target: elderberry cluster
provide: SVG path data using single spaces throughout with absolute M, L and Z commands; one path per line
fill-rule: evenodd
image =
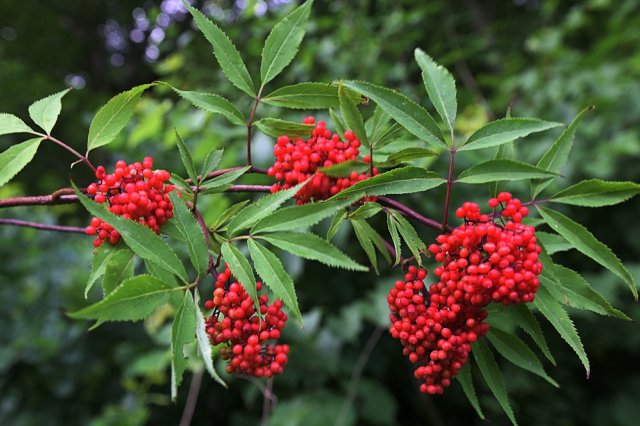
M 123 160 L 117 162 L 113 173 L 107 174 L 103 166 L 97 167 L 95 175 L 98 181 L 87 186 L 87 192 L 98 203 L 109 203 L 109 211 L 124 218 L 133 220 L 147 226 L 159 234 L 161 226 L 169 219 L 173 217 L 173 206 L 167 194 L 175 188 L 171 185 L 165 183 L 170 179 L 170 173 L 164 170 L 152 170 L 153 164 L 153 158 L 145 157 L 142 163 L 136 162 L 129 165 Z M 97 235 L 93 246 L 98 247 L 106 240 L 115 245 L 120 241 L 121 237 L 117 230 L 97 217 L 93 217 L 90 225 L 85 228 L 85 233 L 89 235 Z
M 268 175 L 276 178 L 279 182 L 274 184 L 271 189 L 272 192 L 288 189 L 306 180 L 312 178 L 295 196 L 297 204 L 303 204 L 312 200 L 317 201 L 326 199 L 358 182 L 368 178 L 367 174 L 352 171 L 347 177 L 337 177 L 329 176 L 317 169 L 324 167 L 329 167 L 351 160 L 356 160 L 359 154 L 360 143 L 352 130 L 344 131 L 344 141 L 338 134 L 326 129 L 325 121 L 319 121 L 314 129 L 311 137 L 306 141 L 300 138 L 292 139 L 287 136 L 279 136 L 274 147 L 275 164 L 267 170 Z M 303 124 L 315 124 L 315 118 L 309 116 L 303 120 Z M 378 174 L 377 169 L 373 167 L 373 175 Z M 363 161 L 370 162 L 370 157 L 365 157 Z
M 495 210 L 492 214 L 481 214 L 478 204 L 466 202 L 456 212 L 456 216 L 466 221 L 449 234 L 437 236 L 437 244 L 431 244 L 428 249 L 441 264 L 434 272 L 439 281 L 431 285 L 427 294 L 423 281 L 427 272 L 411 266 L 404 282 L 399 280 L 389 293 L 388 300 L 391 312 L 391 336 L 400 340 L 410 361 L 419 364 L 414 373 L 415 377 L 423 382 L 420 387 L 421 392 L 432 394 L 442 393 L 466 362 L 473 342 L 487 333 L 489 326 L 482 322 L 489 316 L 484 308 L 492 301 L 504 304 L 532 302 L 539 285 L 538 277 L 543 265 L 537 260 L 542 248 L 538 246 L 534 228 L 520 223 L 529 210 L 509 193 L 503 192 L 487 203 Z
M 205 308 L 214 311 L 207 321 L 207 331 L 213 345 L 226 344 L 220 351 L 222 358 L 228 360 L 227 372 L 251 375 L 260 378 L 282 373 L 288 359 L 289 346 L 285 344 L 270 343 L 280 338 L 282 328 L 286 325 L 287 315 L 282 310 L 283 303 L 279 300 L 274 301 L 272 305 L 268 305 L 268 296 L 264 294 L 259 296 L 260 311 L 256 312 L 253 301 L 242 285 L 232 279 L 231 272 L 228 266 L 218 275 L 212 300 L 205 301 Z M 262 290 L 262 282 L 257 282 L 256 287 L 257 291 Z

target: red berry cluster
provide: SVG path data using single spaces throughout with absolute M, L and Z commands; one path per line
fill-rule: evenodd
M 209 310 L 213 309 L 213 313 L 207 321 L 207 331 L 213 344 L 217 345 L 227 343 L 220 352 L 223 359 L 229 360 L 226 370 L 230 373 L 236 373 L 252 375 L 256 377 L 268 377 L 282 373 L 288 359 L 289 345 L 269 343 L 280 338 L 282 328 L 286 325 L 287 315 L 282 310 L 283 302 L 277 299 L 272 305 L 268 305 L 268 296 L 264 294 L 259 296 L 260 313 L 256 312 L 253 301 L 242 285 L 237 282 L 233 282 L 230 270 L 227 265 L 224 272 L 220 273 L 216 281 L 212 300 L 205 301 L 205 308 Z M 262 290 L 262 282 L 257 282 L 257 291 Z
M 145 225 L 159 234 L 160 226 L 173 216 L 173 206 L 167 194 L 175 188 L 171 185 L 165 183 L 170 179 L 170 173 L 164 170 L 152 170 L 154 160 L 150 157 L 145 157 L 142 163 L 138 162 L 128 165 L 125 161 L 121 160 L 116 163 L 114 173 L 107 174 L 103 166 L 97 167 L 95 175 L 98 181 L 87 186 L 87 192 L 98 203 L 109 202 L 109 211 L 115 214 L 135 221 Z M 117 230 L 97 217 L 93 217 L 90 225 L 85 228 L 86 235 L 97 235 L 93 246 L 98 247 L 106 240 L 115 245 L 119 242 L 121 237 Z
M 274 147 L 275 164 L 267 170 L 268 175 L 276 178 L 279 182 L 272 186 L 272 192 L 288 189 L 312 177 L 311 181 L 304 186 L 295 196 L 298 204 L 303 204 L 312 200 L 316 201 L 326 199 L 358 182 L 369 178 L 366 174 L 353 171 L 346 177 L 335 177 L 326 175 L 317 169 L 324 167 L 328 167 L 351 160 L 356 160 L 359 154 L 360 143 L 352 130 L 344 131 L 344 141 L 336 134 L 327 129 L 325 121 L 319 121 L 314 129 L 311 137 L 306 141 L 300 138 L 291 139 L 287 136 L 279 136 Z M 316 120 L 312 117 L 308 117 L 303 120 L 303 124 L 314 124 Z M 377 169 L 373 167 L 373 175 L 378 174 Z M 371 162 L 370 158 L 365 156 L 364 161 Z
M 470 343 L 488 332 L 488 325 L 484 322 L 488 314 L 484 308 L 492 301 L 505 304 L 531 302 L 539 285 L 538 276 L 543 268 L 538 259 L 541 249 L 537 244 L 534 228 L 520 223 L 529 210 L 509 193 L 504 192 L 489 201 L 489 206 L 495 209 L 492 214 L 482 214 L 477 204 L 468 202 L 455 211 L 458 217 L 466 221 L 450 233 L 437 236 L 437 244 L 429 245 L 429 251 L 441 265 L 433 271 L 440 280 L 429 288 L 427 298 L 422 280 L 426 275 L 425 271 L 410 267 L 404 282 L 398 281 L 388 296 L 392 324 L 390 331 L 393 337 L 399 339 L 405 347 L 404 352 L 412 362 L 420 364 L 415 371 L 415 377 L 423 381 L 419 390 L 428 394 L 442 393 L 466 362 L 471 348 Z

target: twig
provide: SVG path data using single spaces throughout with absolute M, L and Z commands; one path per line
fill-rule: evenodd
M 453 130 L 451 132 L 451 141 L 450 156 L 450 160 L 447 179 L 447 186 L 443 214 L 441 229 L 446 231 L 450 203 L 451 191 L 453 183 L 454 183 L 453 178 L 454 162 L 456 150 L 454 145 L 454 141 Z
M 24 227 L 35 228 L 35 229 L 52 231 L 72 233 L 85 233 L 84 228 L 78 227 L 68 226 L 54 225 L 44 224 L 26 221 L 15 219 L 0 219 L 0 225 L 8 225 Z
M 418 221 L 424 225 L 430 227 L 434 229 L 441 230 L 443 229 L 441 223 L 433 219 L 428 218 L 405 205 L 397 201 L 387 197 L 379 196 L 377 201 L 398 211 L 404 215 Z M 454 229 L 450 226 L 446 226 L 445 231 L 450 232 Z
M 209 179 L 231 172 L 238 170 L 243 168 L 243 166 L 234 167 L 225 169 L 217 170 L 210 173 L 206 176 L 202 183 L 205 183 Z M 267 174 L 267 170 L 265 169 L 252 166 L 246 173 Z M 188 178 L 184 181 L 192 184 L 192 179 Z M 202 178 L 199 174 L 198 179 Z
M 182 416 L 179 425 L 182 426 L 189 426 L 191 422 L 195 409 L 202 381 L 203 375 L 203 371 L 201 370 L 193 374 L 187 398 Z
M 268 426 L 269 424 L 270 415 L 272 404 L 273 377 L 271 377 L 266 380 L 266 386 L 263 392 L 263 408 L 261 426 Z
M 87 157 L 81 154 L 71 147 L 63 142 L 55 138 L 50 135 L 42 134 L 38 134 L 45 139 L 49 140 L 57 144 L 63 148 L 77 157 L 77 158 L 88 166 L 95 173 L 96 169 L 93 165 L 88 159 Z

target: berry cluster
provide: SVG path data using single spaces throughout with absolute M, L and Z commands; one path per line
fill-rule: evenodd
M 432 394 L 442 393 L 466 362 L 471 348 L 470 344 L 487 333 L 489 327 L 484 321 L 488 314 L 484 308 L 492 301 L 504 304 L 531 302 L 539 285 L 538 276 L 543 268 L 538 259 L 541 249 L 537 244 L 534 228 L 520 223 L 529 210 L 509 193 L 504 192 L 489 201 L 489 206 L 495 209 L 492 214 L 481 214 L 478 204 L 466 202 L 456 212 L 456 216 L 466 221 L 450 233 L 437 236 L 437 244 L 429 245 L 429 251 L 441 265 L 433 272 L 439 279 L 426 294 L 423 280 L 427 272 L 411 266 L 404 282 L 398 281 L 387 297 L 391 312 L 390 335 L 400 340 L 411 362 L 420 364 L 415 371 L 414 376 L 423 382 L 420 387 L 421 392 Z
M 287 321 L 287 315 L 282 310 L 283 302 L 277 299 L 272 305 L 268 305 L 268 295 L 259 295 L 260 313 L 256 312 L 252 299 L 240 283 L 233 282 L 230 269 L 227 265 L 224 272 L 220 273 L 216 281 L 212 300 L 205 301 L 205 308 L 214 311 L 207 321 L 207 330 L 213 345 L 226 344 L 220 352 L 223 359 L 228 359 L 227 372 L 251 375 L 258 377 L 268 377 L 282 373 L 288 359 L 289 345 L 269 343 L 280 338 L 282 329 Z M 262 283 L 257 282 L 257 291 L 262 290 Z
M 152 170 L 154 160 L 150 157 L 145 157 L 142 163 L 138 162 L 128 165 L 125 161 L 121 160 L 116 163 L 114 173 L 107 174 L 103 166 L 97 167 L 96 174 L 97 182 L 90 184 L 87 188 L 87 192 L 98 203 L 109 202 L 109 211 L 115 214 L 135 221 L 145 225 L 159 234 L 160 226 L 173 216 L 173 206 L 167 194 L 175 188 L 171 185 L 165 183 L 170 179 L 170 173 L 164 170 Z M 85 230 L 87 235 L 97 235 L 93 246 L 98 247 L 106 240 L 115 245 L 119 242 L 121 237 L 116 229 L 95 216 Z
M 306 141 L 300 138 L 291 140 L 288 136 L 279 136 L 274 147 L 275 164 L 267 170 L 268 175 L 276 178 L 279 182 L 273 185 L 271 191 L 275 192 L 287 189 L 312 178 L 295 196 L 298 204 L 303 204 L 312 200 L 317 201 L 326 199 L 358 182 L 369 178 L 366 174 L 353 171 L 346 177 L 337 177 L 329 176 L 317 169 L 324 167 L 328 167 L 351 160 L 356 160 L 359 154 L 360 143 L 352 130 L 345 131 L 343 140 L 336 134 L 327 129 L 325 121 L 319 121 L 314 129 L 311 137 Z M 303 124 L 314 124 L 316 120 L 312 117 L 308 117 L 303 120 Z M 370 162 L 370 157 L 366 156 L 363 161 Z M 373 175 L 378 174 L 377 169 L 373 167 Z

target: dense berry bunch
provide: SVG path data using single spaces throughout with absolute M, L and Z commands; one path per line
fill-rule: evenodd
M 170 173 L 163 170 L 152 170 L 154 160 L 150 157 L 145 157 L 142 163 L 138 162 L 129 165 L 123 160 L 117 161 L 114 173 L 107 174 L 103 166 L 97 167 L 96 174 L 97 182 L 90 184 L 87 188 L 87 192 L 98 203 L 109 202 L 109 209 L 112 213 L 145 225 L 159 234 L 160 226 L 173 216 L 173 206 L 167 194 L 175 188 L 171 185 L 165 183 L 170 179 Z M 110 225 L 95 217 L 84 231 L 89 235 L 97 235 L 93 245 L 98 248 L 106 239 L 112 244 L 117 244 L 122 236 Z
M 213 309 L 213 313 L 207 321 L 207 330 L 213 345 L 226 344 L 221 350 L 221 357 L 230 361 L 226 368 L 229 373 L 237 373 L 251 375 L 258 377 L 270 377 L 276 374 L 281 374 L 288 359 L 289 346 L 272 343 L 280 338 L 281 332 L 287 321 L 287 315 L 282 310 L 283 303 L 277 299 L 272 305 L 268 305 L 268 296 L 263 294 L 259 296 L 260 313 L 256 312 L 253 301 L 242 285 L 232 279 L 231 272 L 227 265 L 224 272 L 220 273 L 216 281 L 212 300 L 205 301 L 205 308 L 209 310 Z M 257 282 L 257 291 L 261 291 L 262 283 Z
M 311 137 L 306 141 L 300 138 L 291 140 L 288 136 L 279 136 L 274 148 L 275 164 L 267 170 L 268 175 L 275 177 L 279 182 L 272 185 L 272 192 L 288 189 L 312 177 L 311 181 L 302 188 L 295 196 L 298 204 L 303 204 L 313 200 L 317 201 L 326 199 L 358 182 L 368 178 L 367 174 L 352 171 L 347 177 L 335 177 L 326 175 L 317 169 L 324 167 L 328 167 L 351 160 L 356 160 L 359 154 L 360 143 L 352 130 L 345 131 L 343 140 L 336 134 L 327 129 L 324 121 L 319 121 L 314 129 Z M 303 124 L 314 124 L 315 120 L 312 116 L 303 120 Z M 373 175 L 377 174 L 377 169 L 373 167 Z M 365 157 L 365 161 L 369 162 L 371 158 Z
M 489 206 L 495 209 L 492 214 L 482 214 L 477 204 L 468 202 L 456 210 L 456 216 L 466 221 L 450 233 L 437 236 L 437 244 L 429 245 L 429 251 L 441 265 L 433 271 L 440 280 L 429 287 L 429 292 L 425 294 L 423 280 L 427 273 L 411 266 L 404 282 L 398 281 L 387 298 L 391 311 L 391 334 L 404 345 L 404 352 L 412 362 L 420 364 L 415 371 L 415 377 L 423 381 L 419 390 L 428 394 L 441 393 L 464 364 L 471 349 L 470 343 L 488 332 L 488 325 L 483 322 L 488 315 L 484 309 L 491 301 L 505 304 L 531 302 L 539 285 L 538 276 L 543 268 L 538 259 L 541 249 L 537 244 L 534 228 L 520 223 L 529 210 L 509 193 L 504 192 L 489 201 Z

